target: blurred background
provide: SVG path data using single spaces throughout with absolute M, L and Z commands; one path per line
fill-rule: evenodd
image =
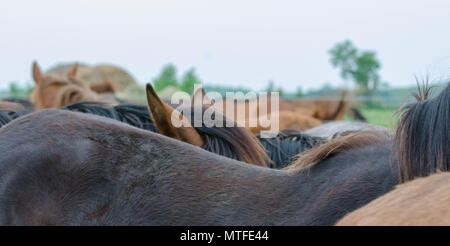
M 119 98 L 141 101 L 146 99 L 142 86 L 151 81 L 160 93 L 171 93 L 177 90 L 184 90 L 190 93 L 193 83 L 202 83 L 207 91 L 279 91 L 284 98 L 316 98 L 325 96 L 338 98 L 341 90 L 352 91 L 352 100 L 358 103 L 370 123 L 390 126 L 393 113 L 416 87 L 416 80 L 427 80 L 437 84 L 446 82 L 450 75 L 450 62 L 449 1 L 386 0 L 370 1 L 345 0 L 339 1 L 301 1 L 281 0 L 277 1 L 253 0 L 242 1 L 172 0 L 72 0 L 56 1 L 50 0 L 32 1 L 16 0 L 3 2 L 0 11 L 0 97 L 20 97 L 27 98 L 34 84 L 31 74 L 31 63 L 36 60 L 45 72 L 57 66 L 77 62 L 83 65 L 111 64 L 122 68 L 132 76 L 137 84 L 118 93 Z

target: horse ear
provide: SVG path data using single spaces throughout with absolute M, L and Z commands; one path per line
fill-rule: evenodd
M 204 142 L 199 134 L 192 126 L 188 120 L 179 112 L 165 103 L 160 99 L 149 82 L 146 87 L 146 90 L 148 107 L 155 125 L 161 134 L 173 138 L 192 144 L 196 146 L 203 146 Z M 172 115 L 178 115 L 177 119 L 181 120 L 178 122 L 176 127 L 172 122 Z M 179 118 L 181 115 L 181 119 Z
M 194 102 L 198 102 L 198 100 L 201 102 L 200 105 L 208 104 L 212 104 L 211 102 L 212 102 L 210 98 L 207 96 L 205 91 L 203 87 L 198 87 L 193 93 L 191 102 L 192 106 L 194 106 Z M 205 103 L 206 102 L 204 101 L 209 102 L 211 103 Z
M 37 85 L 43 78 L 43 75 L 36 61 L 34 61 L 32 67 L 32 73 L 33 79 Z
M 73 78 L 75 77 L 78 70 L 78 63 L 75 63 L 72 68 L 67 74 L 68 77 Z

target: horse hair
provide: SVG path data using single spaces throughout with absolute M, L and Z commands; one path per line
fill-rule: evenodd
M 450 118 L 450 84 L 437 96 L 430 99 L 431 93 L 431 88 L 428 84 L 424 82 L 421 87 L 418 82 L 418 93 L 413 95 L 418 101 L 401 108 L 393 149 L 397 151 L 398 155 L 398 166 L 401 182 L 411 180 L 415 177 L 426 176 L 439 170 L 444 171 L 450 170 L 449 166 L 450 156 L 448 149 L 450 142 L 450 128 L 449 124 Z
M 311 136 L 295 130 L 289 129 L 284 130 L 280 131 L 276 138 L 261 138 L 260 134 L 256 135 L 256 136 L 262 144 L 269 156 L 272 161 L 265 163 L 271 168 L 275 168 L 279 169 L 287 166 L 295 161 L 296 156 L 300 153 L 307 150 L 326 142 L 325 138 Z

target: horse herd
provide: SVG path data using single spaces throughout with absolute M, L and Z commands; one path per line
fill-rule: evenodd
M 429 98 L 429 88 L 420 88 L 416 103 L 402 107 L 396 131 L 359 122 L 333 122 L 321 124 L 331 116 L 336 118 L 345 109 L 342 97 L 332 113 L 320 112 L 309 102 L 304 110 L 294 103 L 280 102 L 280 108 L 293 107 L 292 113 L 320 121 L 319 126 L 309 129 L 284 129 L 274 138 L 262 138 L 251 129 L 238 126 L 236 121 L 232 127 L 210 127 L 194 124 L 192 115 L 181 116 L 188 126 L 174 127 L 169 117 L 177 109 L 160 99 L 149 83 L 146 88 L 148 106 L 127 104 L 112 97 L 116 104 L 105 104 L 100 88 L 108 88 L 104 92 L 110 92 L 113 86 L 96 86 L 97 92 L 81 81 L 74 83 L 77 66 L 67 72 L 67 78 L 58 77 L 59 83 L 52 83 L 34 64 L 33 75 L 36 85 L 30 101 L 10 100 L 0 102 L 0 225 L 345 225 L 450 225 L 450 213 L 447 207 L 450 197 L 447 187 L 450 180 L 448 173 L 450 155 L 448 150 L 450 135 L 450 84 L 437 97 Z M 201 105 L 200 110 L 204 111 L 213 105 Z M 205 96 L 201 90 L 193 94 Z M 89 92 L 79 94 L 80 88 Z

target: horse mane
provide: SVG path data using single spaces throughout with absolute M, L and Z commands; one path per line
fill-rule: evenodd
M 430 99 L 431 91 L 432 87 L 429 86 L 428 82 L 423 82 L 421 86 L 418 82 L 418 93 L 413 95 L 418 101 L 407 105 L 400 110 L 400 115 L 394 141 L 394 149 L 398 155 L 398 165 L 400 182 L 411 180 L 415 177 L 426 176 L 437 171 L 449 171 L 450 152 L 447 150 L 450 145 L 450 128 L 449 124 L 450 118 L 450 84 L 437 96 Z
M 261 138 L 259 134 L 256 136 L 262 144 L 264 148 L 268 154 L 272 162 L 265 162 L 271 168 L 283 168 L 290 164 L 294 161 L 296 156 L 300 153 L 317 146 L 326 142 L 325 138 L 311 136 L 295 130 L 289 129 L 281 130 L 278 135 L 274 138 Z
M 359 132 L 353 132 L 331 140 L 325 143 L 314 148 L 308 150 L 298 155 L 298 159 L 291 165 L 286 167 L 285 169 L 288 170 L 300 169 L 313 166 L 321 162 L 334 155 L 351 150 L 351 149 L 362 148 L 367 146 L 381 144 L 389 141 L 391 136 L 387 133 L 382 131 L 361 131 Z
M 204 140 L 204 145 L 202 148 L 211 152 L 237 160 L 262 166 L 266 166 L 265 162 L 270 162 L 270 159 L 260 141 L 252 134 L 248 128 L 244 127 L 239 127 L 235 121 L 232 127 L 226 127 L 227 117 L 216 111 L 211 115 L 211 119 L 214 120 L 218 117 L 222 117 L 222 122 L 224 127 L 211 127 L 205 126 L 204 121 L 195 123 L 196 120 L 194 116 L 195 107 L 191 107 L 191 114 L 185 116 L 191 123 L 191 124 Z M 202 115 L 208 108 L 207 106 L 198 107 L 202 110 Z
M 154 132 L 158 132 L 148 111 L 147 107 L 142 105 L 126 104 L 121 104 L 114 106 L 108 105 L 107 103 L 99 102 L 78 102 L 66 106 L 62 108 L 67 110 L 98 115 L 119 121 L 136 127 Z

